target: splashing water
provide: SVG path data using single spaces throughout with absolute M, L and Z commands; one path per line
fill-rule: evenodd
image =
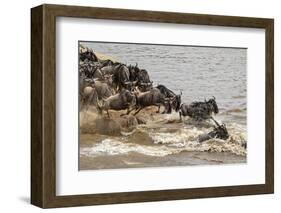
M 179 128 L 179 124 L 176 124 L 177 130 L 169 129 L 173 132 L 166 132 L 167 128 L 159 128 L 152 124 L 153 128 L 149 128 L 149 126 L 140 126 L 130 134 L 123 135 L 123 137 L 117 137 L 101 140 L 101 142 L 89 147 L 82 147 L 80 151 L 80 156 L 92 156 L 92 157 L 104 155 L 124 155 L 133 152 L 150 156 L 161 157 L 186 151 L 207 152 L 227 152 L 242 156 L 246 156 L 247 152 L 243 145 L 246 143 L 246 137 L 242 127 L 237 124 L 233 124 L 228 126 L 230 137 L 226 140 L 216 139 L 211 139 L 200 144 L 197 139 L 199 135 L 212 130 L 212 128 L 198 128 L 194 127 L 190 128 L 186 128 L 186 126 Z

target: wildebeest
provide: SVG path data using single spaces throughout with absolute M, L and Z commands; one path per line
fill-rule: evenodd
M 113 74 L 113 83 L 115 86 L 116 87 L 116 91 L 121 91 L 122 89 L 126 89 L 131 91 L 135 85 L 136 83 L 136 81 L 130 81 L 130 73 L 129 69 L 126 65 L 122 64 L 120 64 L 115 67 L 115 70 Z
M 96 98 L 96 92 L 94 88 L 92 87 L 88 86 L 84 88 L 80 94 L 80 112 L 82 109 L 86 109 L 87 110 L 90 105 L 95 104 L 95 101 L 94 101 Z
M 93 50 L 87 48 L 86 51 L 82 52 L 80 52 L 79 57 L 80 61 L 86 61 L 84 60 L 92 61 L 96 61 L 94 62 L 98 61 L 98 59 L 96 55 L 94 54 Z
M 94 86 L 94 81 L 93 79 L 89 79 L 84 76 L 86 75 L 82 75 L 81 77 L 80 75 L 79 90 L 80 106 L 80 110 L 81 110 L 85 107 L 89 105 L 91 100 L 92 100 L 95 93 Z
M 167 101 L 168 101 L 160 91 L 159 89 L 155 88 L 152 89 L 146 92 L 135 92 L 136 98 L 136 112 L 133 114 L 135 115 L 140 112 L 140 111 L 146 107 L 151 106 L 158 106 L 157 114 L 158 113 L 160 112 L 160 107 L 163 106 L 165 107 L 165 112 L 166 110 Z
M 167 112 L 167 113 L 171 113 L 171 110 L 174 109 L 177 113 L 180 109 L 181 101 L 181 97 L 182 93 L 181 91 L 179 95 L 177 95 L 172 91 L 165 86 L 163 85 L 160 85 L 156 86 L 164 96 L 165 98 L 169 98 L 169 102 L 170 106 L 168 111 Z
M 87 79 L 80 78 L 80 86 L 79 90 L 81 105 L 82 107 L 92 105 L 97 106 L 97 100 L 100 100 L 105 99 L 111 96 L 113 93 L 111 89 L 108 84 L 107 82 L 91 79 Z
M 109 112 L 109 110 L 114 110 L 118 111 L 127 109 L 127 114 L 129 114 L 131 107 L 133 107 L 134 106 L 136 102 L 136 96 L 129 91 L 124 89 L 119 93 L 102 100 L 102 103 L 98 102 L 98 108 L 102 114 L 102 111 L 106 111 L 108 116 L 109 117 L 110 117 Z
M 118 69 L 121 64 L 122 63 L 116 62 L 114 62 L 110 61 L 112 62 L 102 63 L 101 66 L 101 72 L 105 75 L 113 75 L 117 69 Z
M 101 60 L 99 61 L 101 65 L 101 67 L 112 66 L 116 63 L 109 59 L 106 60 Z
M 206 134 L 199 135 L 198 141 L 200 142 L 200 143 L 210 139 L 216 138 L 225 140 L 229 138 L 229 135 L 225 124 L 219 124 L 215 119 L 211 117 L 211 118 L 215 123 L 214 129 L 210 132 Z
M 99 80 L 104 79 L 104 76 L 99 67 L 97 64 L 98 63 L 88 62 L 83 62 L 85 63 L 80 63 L 79 66 L 79 71 L 80 75 L 84 74 L 87 78 L 92 78 L 101 79 Z
M 215 96 L 207 101 L 206 100 L 203 102 L 193 102 L 189 105 L 182 103 L 179 110 L 180 119 L 182 119 L 182 116 L 188 116 L 196 120 L 200 121 L 208 119 L 210 119 L 212 114 L 213 113 L 217 114 L 219 111 L 215 98 Z
M 88 105 L 92 105 L 97 106 L 97 101 L 100 100 L 105 99 L 109 97 L 113 94 L 110 88 L 107 83 L 100 81 L 94 81 L 94 84 L 92 86 L 93 90 L 92 91 L 93 93 L 90 97 L 89 95 L 88 103 L 86 102 Z M 90 91 L 89 88 L 88 90 Z
M 143 69 L 140 69 L 137 64 L 135 66 L 129 65 L 130 79 L 131 82 L 136 82 L 135 84 L 141 92 L 144 92 L 150 90 L 152 87 L 153 82 L 151 81 L 150 80 L 149 74 L 148 74 L 147 70 Z

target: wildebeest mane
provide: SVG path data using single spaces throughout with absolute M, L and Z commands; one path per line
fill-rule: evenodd
M 177 95 L 175 93 L 163 85 L 159 84 L 161 85 L 156 86 L 156 88 L 160 90 L 160 91 L 164 96 L 168 98 L 174 97 Z

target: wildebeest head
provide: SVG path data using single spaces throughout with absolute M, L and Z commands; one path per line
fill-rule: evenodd
M 213 98 L 209 99 L 207 102 L 207 103 L 211 108 L 214 113 L 217 114 L 219 111 L 216 101 L 214 95 Z
M 153 80 L 152 82 L 146 83 L 142 83 L 138 82 L 137 85 L 138 85 L 138 89 L 142 92 L 145 92 L 151 90 L 153 87 Z
M 130 81 L 133 81 L 138 80 L 138 77 L 140 70 L 137 64 L 135 66 L 131 65 L 128 66 L 128 67 L 130 74 Z
M 113 84 L 113 75 L 107 74 L 102 77 L 104 77 L 104 81 L 110 86 L 114 85 Z
M 136 104 L 136 99 L 135 94 L 134 94 L 128 90 L 125 89 L 121 91 L 121 95 L 123 99 L 124 102 L 127 103 L 128 103 L 133 106 Z
M 151 82 L 147 71 L 145 69 L 141 69 L 139 68 L 137 62 L 135 66 L 130 65 L 128 68 L 129 68 L 130 76 L 130 81 L 132 82 L 137 81 L 136 87 L 137 85 L 139 89 L 142 93 L 143 92 L 150 90 L 152 87 L 152 83 L 154 82 Z
M 215 128 L 214 130 L 216 134 L 216 137 L 221 139 L 225 140 L 229 138 L 229 134 L 228 132 L 225 124 L 221 124 L 223 125 L 220 125 L 216 127 Z
M 115 70 L 113 74 L 113 83 L 118 87 L 118 91 L 119 90 L 123 89 L 121 88 L 130 89 L 130 75 L 129 70 L 127 66 L 123 64 L 117 64 L 119 65 L 115 66 Z
M 132 81 L 134 82 L 128 81 L 126 82 L 124 82 L 124 88 L 129 91 L 132 92 L 134 91 L 136 87 L 137 81 Z
M 141 92 L 150 91 L 148 90 L 152 89 L 153 85 L 153 81 L 150 81 L 150 78 L 148 73 L 147 70 L 143 69 L 140 69 L 138 73 L 138 86 Z

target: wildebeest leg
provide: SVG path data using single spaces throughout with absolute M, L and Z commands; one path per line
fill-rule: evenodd
M 163 110 L 162 114 L 171 114 L 171 107 L 170 103 L 168 103 L 164 105 L 164 112 Z
M 107 110 L 107 113 L 109 119 L 110 117 L 109 110 Z
M 134 110 L 136 108 L 129 109 L 128 107 L 127 111 L 127 115 L 131 113 L 130 112 Z
M 179 111 L 180 121 L 182 121 L 182 115 L 181 111 Z
M 133 109 L 130 110 L 130 108 L 127 108 L 127 112 L 120 115 L 120 117 L 125 116 L 123 115 L 128 115 Z
M 158 111 L 157 109 L 156 113 L 160 113 L 160 109 L 161 105 L 159 104 L 160 105 L 156 105 L 158 106 Z
M 140 112 L 143 108 L 141 106 L 134 114 L 134 116 Z
M 172 106 L 170 102 L 168 105 L 168 108 L 167 113 L 170 114 L 172 113 Z

